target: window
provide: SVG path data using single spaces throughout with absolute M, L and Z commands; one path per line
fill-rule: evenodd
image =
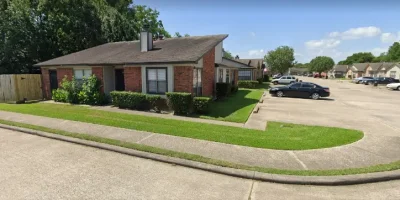
M 280 78 L 282 79 L 286 79 L 288 78 L 284 76 L 282 77 Z
M 230 70 L 228 69 L 226 69 L 226 78 L 225 83 L 229 83 L 230 79 Z
M 396 71 L 390 71 L 390 78 L 395 78 L 396 76 Z
M 312 88 L 315 86 L 312 84 L 308 83 L 304 83 L 300 86 L 303 88 Z
M 223 69 L 219 69 L 219 81 L 217 82 L 223 82 Z
M 167 68 L 148 68 L 146 69 L 147 87 L 147 93 L 152 94 L 165 94 L 167 91 Z
M 202 77 L 201 79 L 202 73 L 202 69 L 200 68 L 196 69 L 196 67 L 193 71 L 193 94 L 196 96 L 201 96 L 202 94 Z
M 295 83 L 289 86 L 292 88 L 298 88 L 302 85 L 299 83 Z
M 74 69 L 74 76 L 76 80 L 82 80 L 84 77 L 87 78 L 92 75 L 92 70 L 90 69 Z
M 251 70 L 239 70 L 238 73 L 238 79 L 241 80 L 251 80 Z

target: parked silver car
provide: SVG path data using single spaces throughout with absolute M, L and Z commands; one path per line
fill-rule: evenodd
M 283 76 L 277 79 L 273 79 L 271 82 L 276 85 L 279 84 L 290 84 L 296 82 L 296 78 L 293 76 Z

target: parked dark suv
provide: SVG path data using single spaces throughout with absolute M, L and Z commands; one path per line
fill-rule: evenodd
M 399 81 L 400 80 L 388 77 L 377 77 L 371 80 L 363 80 L 362 83 L 366 85 L 377 83 L 378 84 L 383 84 L 398 83 Z

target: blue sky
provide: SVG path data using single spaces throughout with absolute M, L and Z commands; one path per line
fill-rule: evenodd
M 356 52 L 372 52 L 377 55 L 384 51 L 395 41 L 400 41 L 400 10 L 399 12 L 400 2 L 384 0 L 345 0 L 328 1 L 322 0 L 288 0 L 270 1 L 248 0 L 244 1 L 212 0 L 135 0 L 134 3 L 144 5 L 157 9 L 160 13 L 159 18 L 163 21 L 165 29 L 172 34 L 176 32 L 193 35 L 230 34 L 224 42 L 224 48 L 234 55 L 238 55 L 242 58 L 255 58 L 262 57 L 269 51 L 281 45 L 287 45 L 295 48 L 295 54 L 297 62 L 308 62 L 313 58 L 320 55 L 330 56 L 337 62 Z

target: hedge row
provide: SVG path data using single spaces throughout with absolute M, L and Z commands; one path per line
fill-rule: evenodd
M 157 95 L 148 95 L 140 93 L 132 92 L 118 91 L 114 91 L 110 93 L 113 105 L 118 107 L 121 108 L 125 108 L 137 110 L 148 110 L 153 109 L 156 111 L 160 111 L 160 107 L 162 107 L 162 100 L 161 96 Z
M 166 104 L 173 110 L 175 114 L 180 115 L 187 115 L 193 111 L 200 114 L 208 112 L 210 101 L 211 103 L 211 98 L 207 97 L 192 97 L 192 94 L 188 93 L 184 93 L 174 92 L 166 93 L 167 99 L 167 103 L 165 103 L 165 99 L 158 95 L 148 95 L 140 93 L 132 92 L 118 91 L 114 91 L 110 93 L 113 105 L 121 108 L 125 108 L 137 110 L 148 110 L 153 109 L 159 112 L 164 103 Z
M 244 80 L 240 80 L 242 81 L 238 81 L 238 84 L 239 88 L 256 88 L 256 87 L 259 83 L 259 81 L 254 81 Z M 262 79 L 261 82 L 262 84 Z

